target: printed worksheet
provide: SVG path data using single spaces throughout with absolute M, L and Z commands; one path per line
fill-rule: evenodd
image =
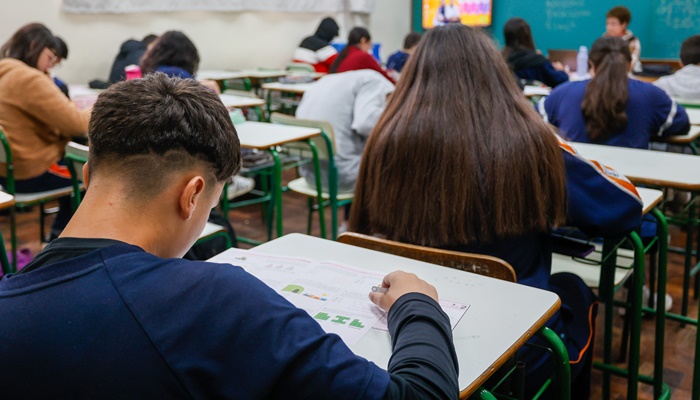
M 268 255 L 240 249 L 230 249 L 208 260 L 215 263 L 226 263 L 239 266 L 275 290 L 297 307 L 304 310 L 317 321 L 326 332 L 338 334 L 347 345 L 356 344 L 370 329 L 388 330 L 386 312 L 372 303 L 368 296 L 372 286 L 381 285 L 383 274 L 355 268 L 331 261 L 317 261 L 301 258 Z M 449 318 L 453 330 L 471 306 L 442 299 L 438 302 Z

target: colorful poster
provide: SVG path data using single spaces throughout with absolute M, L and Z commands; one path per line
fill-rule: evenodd
M 492 0 L 423 0 L 423 6 L 422 15 L 423 21 L 422 25 L 426 29 L 451 23 L 460 23 L 471 26 L 490 26 L 492 22 Z

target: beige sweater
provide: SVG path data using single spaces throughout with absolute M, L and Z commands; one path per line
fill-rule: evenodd
M 33 178 L 41 175 L 63 157 L 64 148 L 71 136 L 85 135 L 88 129 L 89 111 L 81 111 L 63 94 L 50 77 L 37 69 L 31 67 L 16 59 L 7 58 L 0 60 L 0 127 L 10 142 L 14 164 L 15 179 L 21 180 Z M 6 172 L 5 163 L 0 163 L 0 175 L 5 176 Z

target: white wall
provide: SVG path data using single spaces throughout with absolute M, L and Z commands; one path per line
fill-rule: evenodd
M 4 43 L 18 28 L 29 22 L 41 22 L 66 41 L 69 47 L 69 58 L 55 73 L 69 83 L 85 83 L 93 79 L 106 79 L 113 60 L 121 43 L 128 38 L 140 38 L 150 33 L 158 34 L 168 30 L 182 30 L 193 40 L 200 53 L 201 69 L 236 69 L 262 66 L 271 67 L 282 67 L 289 62 L 293 51 L 302 38 L 312 33 L 325 15 L 298 13 L 264 13 L 260 12 L 226 13 L 203 12 L 130 14 L 120 15 L 79 15 L 63 13 L 60 9 L 61 0 L 23 0 L 0 6 L 0 42 Z M 403 37 L 410 29 L 411 4 L 405 0 L 378 0 L 375 11 L 369 16 L 354 16 L 351 23 L 368 26 L 374 41 L 382 43 L 383 58 L 401 46 Z M 336 19 L 342 27 L 346 22 L 342 15 L 336 15 Z M 341 28 L 344 37 L 348 29 Z

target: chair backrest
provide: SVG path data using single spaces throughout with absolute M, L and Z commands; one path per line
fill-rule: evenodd
M 0 163 L 5 163 L 5 169 L 6 183 L 3 189 L 8 193 L 15 196 L 14 169 L 11 148 L 8 140 L 1 126 L 0 128 Z
M 81 190 L 80 183 L 84 181 L 83 172 L 83 166 L 88 160 L 88 155 L 89 147 L 75 142 L 69 142 L 65 148 L 65 156 L 64 156 L 66 163 L 71 175 L 71 181 L 73 189 L 73 209 L 76 210 L 81 201 Z
M 292 63 L 287 65 L 286 70 L 289 71 L 295 71 L 312 73 L 316 72 L 313 66 L 308 64 L 300 63 Z
M 335 144 L 333 128 L 329 122 L 324 121 L 300 119 L 285 114 L 277 113 L 273 113 L 270 117 L 270 122 L 274 124 L 278 124 L 303 127 L 314 128 L 321 130 L 323 135 L 312 139 L 316 146 L 320 160 L 331 160 L 335 151 Z M 330 144 L 332 150 L 331 152 L 327 151 Z
M 339 242 L 416 260 L 478 274 L 511 282 L 516 282 L 516 275 L 511 265 L 504 261 L 495 257 L 433 248 L 408 244 L 356 233 L 346 232 L 338 237 Z

